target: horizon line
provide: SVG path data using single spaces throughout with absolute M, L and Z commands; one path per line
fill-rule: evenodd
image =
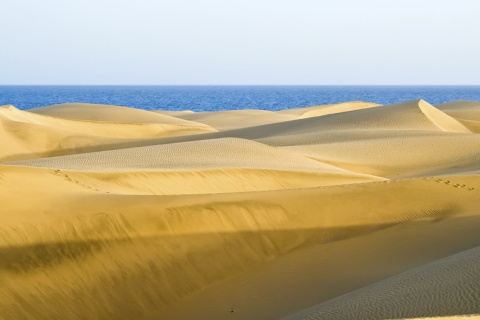
M 297 86 L 312 87 L 371 87 L 375 86 L 380 87 L 434 87 L 432 86 L 447 87 L 461 86 L 468 87 L 480 87 L 480 84 L 0 84 L 0 86 L 144 86 L 183 87 L 181 86 L 188 87 L 217 87 L 221 86 L 228 87 L 268 87 L 293 87 Z

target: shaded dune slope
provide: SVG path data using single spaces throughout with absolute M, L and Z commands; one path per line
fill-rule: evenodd
M 478 303 L 480 299 L 480 246 L 434 262 L 424 266 L 411 270 L 362 289 L 358 290 L 284 319 L 289 320 L 302 319 L 306 320 L 321 319 L 390 319 L 465 314 L 478 314 L 480 310 Z

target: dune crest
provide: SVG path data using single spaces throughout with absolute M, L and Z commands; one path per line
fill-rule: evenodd
M 450 132 L 470 132 L 468 129 L 456 120 L 423 100 L 419 100 L 419 106 L 423 113 L 434 123 L 440 128 L 445 131 Z
M 454 319 L 470 314 L 480 314 L 480 135 L 479 103 L 459 101 L 434 107 L 423 99 L 383 106 L 367 101 L 308 107 L 276 112 L 261 110 L 234 110 L 218 112 L 155 112 L 116 106 L 75 103 L 55 105 L 22 112 L 11 105 L 0 108 L 0 319 L 44 320 L 61 319 L 153 320 L 170 319 L 222 320 L 227 319 L 419 319 L 423 318 Z

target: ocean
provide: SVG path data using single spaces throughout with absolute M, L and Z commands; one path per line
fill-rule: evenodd
M 389 104 L 418 99 L 423 99 L 433 104 L 437 104 L 457 100 L 471 100 L 480 101 L 480 86 L 0 86 L 0 105 L 10 104 L 20 109 L 27 109 L 67 102 L 79 102 L 118 105 L 150 110 L 171 110 L 214 111 L 248 109 L 280 110 L 304 106 L 336 103 L 359 100 L 384 104 Z

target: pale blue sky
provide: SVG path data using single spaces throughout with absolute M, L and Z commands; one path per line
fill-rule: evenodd
M 474 0 L 201 0 L 0 0 L 1 23 L 0 28 L 0 84 L 294 84 L 330 85 L 345 84 L 480 84 L 480 1 Z

